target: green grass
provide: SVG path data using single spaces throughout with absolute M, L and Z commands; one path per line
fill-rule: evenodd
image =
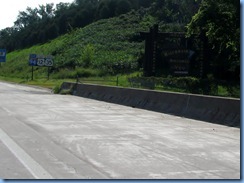
M 79 83 L 90 84 L 94 84 L 112 86 L 116 86 L 128 88 L 131 87 L 145 89 L 149 89 L 149 88 L 141 86 L 140 84 L 137 86 L 133 85 L 129 82 L 129 78 L 135 77 L 142 74 L 139 72 L 135 72 L 135 73 L 127 75 L 110 76 L 100 77 L 81 77 L 78 79 Z M 52 89 L 54 93 L 59 93 L 60 91 L 61 84 L 64 82 L 77 82 L 77 79 L 49 79 L 51 80 L 44 79 L 40 79 L 28 80 L 21 78 L 5 77 L 1 77 L 0 75 L 0 80 L 22 84 L 31 85 Z M 240 88 L 236 86 L 230 87 L 232 88 L 221 85 L 218 85 L 216 93 L 210 93 L 210 95 L 220 96 L 223 97 L 227 97 L 240 98 Z M 175 92 L 190 93 L 186 88 L 179 87 L 160 84 L 156 84 L 154 90 L 163 91 Z M 61 95 L 62 94 L 70 94 L 70 91 L 62 91 Z M 200 93 L 198 94 L 202 94 L 204 93 Z
M 54 89 L 56 86 L 60 86 L 64 81 L 75 82 L 75 80 L 69 79 L 64 80 L 58 79 L 59 80 L 55 79 L 51 79 L 49 80 L 45 79 L 41 79 L 27 80 L 22 78 L 8 77 L 4 77 L 0 76 L 0 80 L 3 81 L 5 81 L 19 84 L 23 84 L 37 86 L 50 89 Z

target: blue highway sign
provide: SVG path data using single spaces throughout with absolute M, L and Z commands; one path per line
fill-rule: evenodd
M 0 49 L 0 62 L 6 62 L 6 49 Z
M 35 54 L 30 54 L 29 59 L 29 65 L 32 66 L 37 66 L 37 55 Z

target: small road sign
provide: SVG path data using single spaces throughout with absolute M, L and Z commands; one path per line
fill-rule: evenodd
M 43 58 L 38 58 L 37 61 L 37 66 L 45 66 L 45 59 Z
M 46 58 L 45 61 L 45 66 L 50 67 L 54 66 L 53 65 L 53 60 L 50 58 Z
M 42 55 L 32 54 L 30 54 L 29 59 L 29 65 L 32 66 L 51 67 L 53 66 L 53 60 L 51 56 L 48 56 L 46 57 Z
M 0 62 L 6 62 L 6 49 L 0 49 Z
M 30 54 L 29 59 L 29 65 L 32 66 L 37 66 L 37 55 L 35 54 Z

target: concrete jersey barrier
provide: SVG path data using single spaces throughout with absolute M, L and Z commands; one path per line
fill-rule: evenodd
M 184 117 L 219 124 L 235 127 L 240 127 L 240 99 L 227 98 L 208 96 L 189 94 L 157 91 L 138 89 L 116 87 L 87 84 L 81 84 L 64 82 L 61 87 L 62 90 L 72 90 L 73 95 L 84 97 L 107 102 L 139 108 Z

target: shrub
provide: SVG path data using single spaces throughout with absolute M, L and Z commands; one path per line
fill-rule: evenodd
M 82 62 L 84 67 L 86 68 L 90 66 L 92 61 L 94 58 L 95 51 L 93 46 L 91 44 L 87 44 L 89 45 L 86 45 L 83 49 L 81 57 Z
M 94 69 L 84 68 L 76 68 L 75 70 L 76 76 L 74 77 L 89 77 L 98 76 L 100 73 L 100 71 Z
M 57 86 L 54 86 L 52 90 L 54 94 L 58 94 L 59 93 L 61 89 L 60 85 L 55 85 Z
M 155 85 L 159 86 L 163 86 L 165 88 L 169 88 L 172 90 L 180 91 L 179 90 L 179 89 L 185 91 L 185 92 L 198 93 L 200 92 L 200 81 L 198 78 L 190 77 L 172 77 L 170 76 L 166 78 L 148 77 L 137 77 L 129 78 L 129 80 L 131 83 L 131 85 L 139 85 L 135 83 L 139 83 L 140 86 L 148 88 L 153 89 Z

